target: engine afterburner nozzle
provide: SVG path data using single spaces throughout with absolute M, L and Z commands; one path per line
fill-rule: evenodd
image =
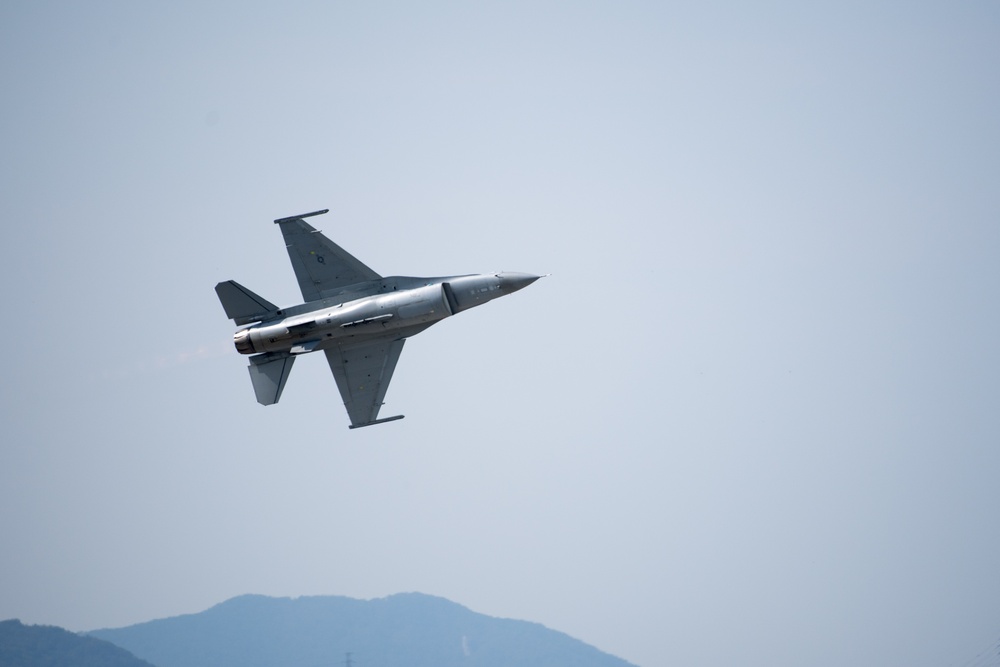
M 237 351 L 241 354 L 250 355 L 256 352 L 252 341 L 250 338 L 250 329 L 243 329 L 238 331 L 234 335 L 234 343 Z

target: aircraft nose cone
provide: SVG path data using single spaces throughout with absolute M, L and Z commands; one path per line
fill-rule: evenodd
M 526 273 L 510 272 L 504 272 L 499 274 L 504 289 L 511 292 L 519 290 L 538 280 L 540 276 Z

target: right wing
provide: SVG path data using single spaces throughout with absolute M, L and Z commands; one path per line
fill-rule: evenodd
M 339 346 L 324 351 L 351 421 L 351 429 L 402 418 L 402 415 L 381 419 L 377 419 L 386 392 L 405 340 L 386 338 L 353 345 Z
M 327 213 L 328 209 L 275 220 L 280 226 L 294 271 L 304 298 L 306 302 L 324 298 L 326 292 L 334 292 L 345 286 L 381 278 L 378 274 L 305 222 L 303 218 Z

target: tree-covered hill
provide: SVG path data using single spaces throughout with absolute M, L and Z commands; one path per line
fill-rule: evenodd
M 50 626 L 27 626 L 16 620 L 0 621 L 0 667 L 152 667 L 148 662 L 139 659 L 124 649 L 111 643 L 93 637 L 77 635 L 61 628 Z

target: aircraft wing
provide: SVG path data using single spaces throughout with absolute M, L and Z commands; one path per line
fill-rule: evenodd
M 324 298 L 324 293 L 330 292 L 335 293 L 342 287 L 370 280 L 378 280 L 381 276 L 323 235 L 320 231 L 308 224 L 303 218 L 326 213 L 325 210 L 274 220 L 280 227 L 293 268 L 305 302 Z
M 381 419 L 377 419 L 386 392 L 405 340 L 386 338 L 353 345 L 339 346 L 324 351 L 351 421 L 350 429 L 403 418 L 402 415 Z

